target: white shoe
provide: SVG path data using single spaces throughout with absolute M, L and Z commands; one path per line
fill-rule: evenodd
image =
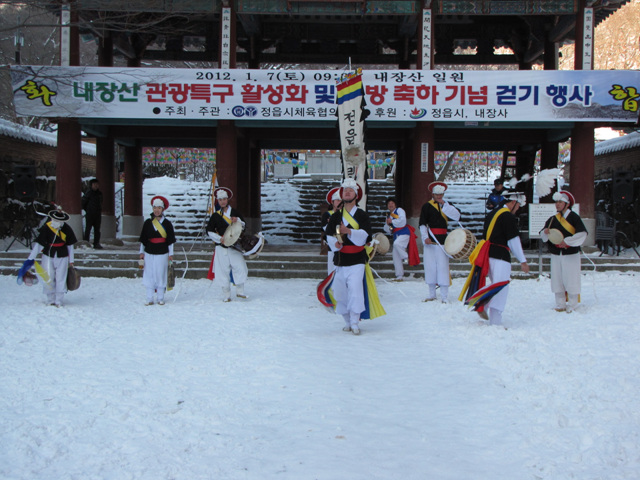
M 353 335 L 360 335 L 360 331 L 359 327 L 351 327 L 351 332 L 352 330 Z
M 351 331 L 351 327 L 350 326 L 346 326 L 341 329 L 346 332 L 350 332 Z
M 448 303 L 448 299 L 446 298 L 442 298 L 441 301 L 441 303 L 446 304 Z
M 157 302 L 159 306 L 160 305 L 165 305 L 165 302 L 161 300 Z
M 428 302 L 436 300 L 436 297 L 431 297 L 433 298 L 426 298 L 422 301 L 424 302 Z
M 393 282 L 403 282 L 403 278 L 401 277 L 393 279 Z
M 236 297 L 244 299 L 248 299 L 248 295 L 242 294 L 236 294 Z
M 565 307 L 556 307 L 553 309 L 557 312 L 564 312 L 568 309 Z
M 228 303 L 226 302 L 231 302 L 231 299 L 232 298 L 228 297 L 224 299 L 223 298 L 223 302 Z

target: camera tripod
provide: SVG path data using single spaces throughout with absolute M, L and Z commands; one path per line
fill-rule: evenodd
M 35 229 L 39 226 L 36 220 L 38 219 L 33 216 L 38 214 L 35 208 L 33 199 L 25 204 L 25 214 L 22 228 L 19 233 L 15 235 L 5 250 L 6 253 L 16 241 L 26 247 L 31 248 L 33 240 L 36 236 Z

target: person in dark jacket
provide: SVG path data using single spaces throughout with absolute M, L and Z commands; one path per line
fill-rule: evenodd
M 95 249 L 102 249 L 100 242 L 101 217 L 102 211 L 103 195 L 99 188 L 99 184 L 98 180 L 94 178 L 89 183 L 90 189 L 83 195 L 82 202 L 82 207 L 85 212 L 85 223 L 84 240 L 88 242 L 90 241 L 90 235 L 92 228 L 94 232 L 94 241 L 93 245 Z
M 490 211 L 497 207 L 504 199 L 504 194 L 508 191 L 504 187 L 504 180 L 501 178 L 499 178 L 494 181 L 494 187 L 488 197 L 486 203 L 486 210 Z

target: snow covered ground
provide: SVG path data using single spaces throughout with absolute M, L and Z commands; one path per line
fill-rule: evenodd
M 40 287 L 17 286 L 14 277 L 0 276 L 0 401 L 0 478 L 6 480 L 125 479 L 172 480 L 223 479 L 368 480 L 372 479 L 509 480 L 636 480 L 640 475 L 640 326 L 638 322 L 640 276 L 615 273 L 589 273 L 584 276 L 582 305 L 574 314 L 555 313 L 548 279 L 514 281 L 504 318 L 509 329 L 485 326 L 460 303 L 421 303 L 427 289 L 421 281 L 377 284 L 388 315 L 365 323 L 359 337 L 341 331 L 342 319 L 325 311 L 315 297 L 315 280 L 248 279 L 249 300 L 222 304 L 219 290 L 206 279 L 180 282 L 164 306 L 143 307 L 144 290 L 139 279 L 84 279 L 80 289 L 67 295 L 64 308 L 45 307 Z M 461 289 L 463 279 L 453 280 L 452 297 Z

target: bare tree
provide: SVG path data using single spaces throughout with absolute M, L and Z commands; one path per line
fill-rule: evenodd
M 617 69 L 624 70 L 640 69 L 640 0 L 632 0 L 596 27 L 595 36 L 594 69 L 601 70 Z M 575 45 L 565 45 L 561 50 L 562 54 L 559 69 L 568 70 L 574 69 Z

